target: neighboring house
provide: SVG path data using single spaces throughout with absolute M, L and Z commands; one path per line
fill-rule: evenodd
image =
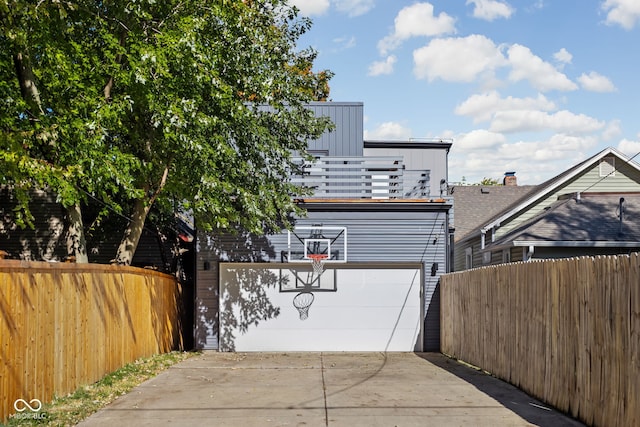
M 532 259 L 559 258 L 588 255 L 622 254 L 640 250 L 640 227 L 637 219 L 640 212 L 640 166 L 613 148 L 608 148 L 540 185 L 469 231 L 455 243 L 455 269 L 459 270 L 506 262 L 527 261 Z
M 318 115 L 329 116 L 337 127 L 309 144 L 308 150 L 317 160 L 306 165 L 304 175 L 291 177 L 294 181 L 314 189 L 314 195 L 297 201 L 307 212 L 307 217 L 295 218 L 293 230 L 258 236 L 239 230 L 236 234 L 197 232 L 197 254 L 195 328 L 195 347 L 225 351 L 347 351 L 351 350 L 388 351 L 439 350 L 439 275 L 450 271 L 449 216 L 452 200 L 446 196 L 447 158 L 451 143 L 444 141 L 363 141 L 363 103 L 328 103 L 308 105 Z M 310 243 L 321 246 L 331 244 L 324 273 L 316 279 L 311 272 L 307 251 L 312 252 Z M 313 304 L 304 308 L 293 307 L 299 297 L 308 297 Z
M 20 228 L 15 222 L 15 210 L 17 202 L 9 187 L 5 186 L 0 188 L 0 250 L 7 252 L 7 258 L 31 261 L 62 262 L 67 259 L 66 241 L 67 225 L 65 221 L 66 211 L 58 201 L 53 193 L 41 190 L 32 190 L 30 196 L 30 207 L 33 218 L 33 227 Z M 176 252 L 186 247 L 194 232 L 185 221 L 177 217 L 175 227 L 163 230 L 154 230 L 147 226 L 143 231 L 132 265 L 142 267 L 150 267 L 161 271 L 174 272 L 176 262 L 180 261 Z M 87 252 L 90 263 L 108 264 L 114 257 L 126 224 L 124 219 L 116 215 L 102 220 L 100 230 L 86 230 Z M 85 213 L 96 209 L 95 205 L 86 206 Z M 89 224 L 93 219 L 85 215 L 85 224 Z
M 15 222 L 15 210 L 17 203 L 15 196 L 8 186 L 0 186 L 0 253 L 6 252 L 6 258 L 30 261 L 62 262 L 67 260 L 66 237 L 68 226 L 65 222 L 65 210 L 52 193 L 40 190 L 32 190 L 29 198 L 31 212 L 33 216 L 33 227 L 20 228 Z M 176 215 L 175 223 L 160 230 L 149 224 L 144 229 L 132 262 L 133 266 L 153 269 L 175 275 L 181 281 L 183 304 L 180 308 L 184 348 L 189 349 L 193 348 L 192 334 L 194 288 L 193 284 L 194 268 L 194 249 L 195 233 L 192 220 L 185 215 Z M 126 220 L 119 216 L 113 215 L 107 218 L 103 218 L 99 229 L 87 230 L 86 234 L 88 259 L 90 263 L 107 264 L 115 257 L 116 251 L 126 225 Z M 90 202 L 83 210 L 85 225 L 91 224 L 99 207 Z
M 517 180 L 511 179 L 508 184 L 498 185 L 458 185 L 449 187 L 449 192 L 454 200 L 454 214 L 455 242 L 463 240 L 472 232 L 516 201 L 534 190 L 537 186 L 529 185 L 517 185 Z

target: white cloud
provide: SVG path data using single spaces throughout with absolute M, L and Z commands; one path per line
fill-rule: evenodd
M 559 63 L 564 65 L 565 64 L 570 64 L 572 61 L 573 57 L 565 48 L 561 48 L 558 52 L 554 53 L 553 58 Z
M 495 69 L 505 64 L 505 59 L 497 46 L 489 39 L 482 35 L 472 35 L 462 38 L 450 38 L 434 39 L 427 45 L 414 51 L 413 55 L 414 61 L 414 73 L 417 78 L 432 81 L 438 78 L 449 82 L 471 82 L 481 77 L 488 78 L 493 76 Z
M 536 0 L 533 4 L 525 8 L 525 9 L 528 13 L 532 13 L 539 10 L 543 9 L 545 7 L 544 0 Z
M 575 90 L 579 87 L 551 64 L 534 55 L 527 47 L 517 44 L 509 46 L 507 50 L 508 59 L 502 54 L 501 47 L 485 36 L 476 34 L 461 38 L 442 38 L 431 40 L 427 46 L 414 50 L 414 73 L 419 80 L 423 78 L 429 81 L 440 79 L 451 82 L 472 82 L 481 78 L 490 82 L 498 68 L 510 66 L 509 80 L 512 82 L 527 81 L 536 89 L 542 92 L 553 90 L 569 91 Z M 558 54 L 566 60 L 568 52 Z
M 501 179 L 505 171 L 516 171 L 519 185 L 538 184 L 545 180 L 562 172 L 587 158 L 598 142 L 597 138 L 591 135 L 583 136 L 576 136 L 559 133 L 542 140 L 521 140 L 484 147 L 477 147 L 471 152 L 465 144 L 459 142 L 468 135 L 459 135 L 454 141 L 449 159 L 449 176 L 452 181 L 460 181 L 463 175 L 469 183 L 478 183 L 485 177 Z
M 536 89 L 544 92 L 551 90 L 571 91 L 577 89 L 577 85 L 566 76 L 551 65 L 532 53 L 529 48 L 518 44 L 514 44 L 508 50 L 508 58 L 512 69 L 509 75 L 510 80 L 515 82 L 526 80 Z
M 498 18 L 503 18 L 508 19 L 515 11 L 512 6 L 507 3 L 508 2 L 493 0 L 467 0 L 466 4 L 474 4 L 473 16 L 476 18 L 485 20 L 492 21 Z
M 507 133 L 537 131 L 550 130 L 557 132 L 571 134 L 583 134 L 600 130 L 604 128 L 605 123 L 594 118 L 581 114 L 577 114 L 564 110 L 551 114 L 542 111 L 528 110 L 513 110 L 511 111 L 500 111 L 496 112 L 491 123 L 489 130 L 496 132 L 503 132 Z
M 364 139 L 371 140 L 408 140 L 411 136 L 411 129 L 405 127 L 399 123 L 395 122 L 384 122 L 372 131 L 365 130 L 364 135 Z
M 608 141 L 614 139 L 622 134 L 621 124 L 620 120 L 613 120 L 608 123 L 601 136 L 604 141 Z
M 579 82 L 584 89 L 589 91 L 596 92 L 612 92 L 616 91 L 616 88 L 612 82 L 606 77 L 596 72 L 591 72 L 588 74 L 582 74 L 578 79 Z
M 336 38 L 331 41 L 336 45 L 336 48 L 333 50 L 337 52 L 352 48 L 356 46 L 356 38 L 353 36 L 349 38 L 345 37 Z
M 394 64 L 396 63 L 397 59 L 393 54 L 382 61 L 377 61 L 372 64 L 369 68 L 368 75 L 372 76 L 385 75 L 392 74 L 394 69 Z
M 611 25 L 619 25 L 627 30 L 631 30 L 640 19 L 640 3 L 636 0 L 607 0 L 602 3 L 601 8 L 607 13 L 606 24 Z
M 490 120 L 497 111 L 522 110 L 536 110 L 551 111 L 556 110 L 556 106 L 554 102 L 548 100 L 544 95 L 540 94 L 535 98 L 530 97 L 522 98 L 518 98 L 510 96 L 502 98 L 499 93 L 495 91 L 473 95 L 464 101 L 455 108 L 455 113 L 459 115 L 472 117 L 475 124 L 476 123 Z
M 596 145 L 598 141 L 597 137 L 593 135 L 579 135 L 581 136 L 559 133 L 554 135 L 548 140 L 547 145 L 548 145 L 547 150 L 554 156 L 565 157 L 567 152 L 585 152 Z
M 424 36 L 429 37 L 455 33 L 455 19 L 443 12 L 435 16 L 433 4 L 428 3 L 416 3 L 400 10 L 394 21 L 394 32 L 378 42 L 378 48 L 381 54 L 385 55 L 390 51 L 398 47 L 403 41 L 412 37 Z
M 365 14 L 371 10 L 375 5 L 374 0 L 334 0 L 337 10 L 346 14 L 351 17 L 360 16 Z
M 456 148 L 467 150 L 487 149 L 496 147 L 506 142 L 506 138 L 503 134 L 491 132 L 483 129 L 478 129 L 462 135 L 458 136 L 455 141 Z
M 618 144 L 617 149 L 629 157 L 632 157 L 640 153 L 640 133 L 638 136 L 639 140 L 634 141 L 626 139 L 621 140 Z M 640 156 L 633 159 L 636 162 L 640 162 Z
M 308 16 L 318 15 L 322 15 L 327 12 L 330 6 L 330 0 L 289 0 L 289 4 L 297 7 L 300 11 L 301 15 Z

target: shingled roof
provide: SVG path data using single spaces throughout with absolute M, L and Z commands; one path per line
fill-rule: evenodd
M 519 200 L 526 197 L 538 187 L 533 185 L 517 186 L 505 186 L 501 185 L 491 186 L 482 186 L 474 185 L 472 186 L 455 186 L 450 189 L 450 193 L 454 199 L 454 216 L 455 238 L 456 242 L 462 239 L 472 231 L 476 230 L 494 217 Z
M 640 193 L 582 193 L 579 199 L 575 195 L 558 200 L 547 209 L 504 236 L 487 246 L 492 249 L 507 245 L 512 246 L 594 246 L 640 246 Z M 619 216 L 622 204 L 622 218 Z

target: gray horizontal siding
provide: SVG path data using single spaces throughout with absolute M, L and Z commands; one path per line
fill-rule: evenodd
M 439 303 L 437 287 L 440 275 L 447 271 L 448 245 L 447 239 L 448 219 L 447 209 L 432 212 L 417 211 L 409 212 L 399 210 L 358 212 L 348 211 L 310 210 L 307 217 L 296 221 L 296 225 L 307 226 L 318 224 L 325 226 L 346 226 L 348 230 L 348 262 L 422 262 L 425 267 L 424 297 L 426 321 L 424 333 L 425 337 L 425 351 L 439 350 Z M 197 301 L 204 301 L 218 285 L 218 278 L 208 272 L 217 269 L 218 262 L 280 262 L 282 252 L 287 250 L 287 232 L 264 236 L 257 236 L 241 232 L 235 235 L 226 233 L 214 234 L 199 233 L 197 248 L 198 254 Z M 217 306 L 199 307 L 204 313 L 196 327 L 197 347 L 202 348 L 217 348 L 217 336 L 208 336 L 206 332 L 214 318 L 212 312 L 217 310 Z M 438 269 L 435 276 L 431 276 L 432 266 L 437 263 Z M 209 270 L 204 270 L 206 261 Z M 203 276 L 200 271 L 207 271 Z
M 30 200 L 29 207 L 33 216 L 33 227 L 20 228 L 16 223 L 16 214 L 15 209 L 19 203 L 9 187 L 3 186 L 0 189 L 0 250 L 7 252 L 9 258 L 33 261 L 63 261 L 67 255 L 65 235 L 66 230 L 65 221 L 65 210 L 56 200 L 54 193 L 37 190 L 31 190 L 29 196 Z

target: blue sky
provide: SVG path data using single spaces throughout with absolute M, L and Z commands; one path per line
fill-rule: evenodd
M 538 184 L 611 145 L 631 157 L 640 151 L 640 0 L 448 0 L 414 1 L 392 0 L 289 0 L 314 22 L 312 29 L 300 42 L 299 48 L 310 46 L 319 52 L 316 69 L 329 69 L 336 73 L 330 84 L 332 101 L 359 101 L 364 103 L 365 139 L 401 140 L 431 138 L 446 138 L 454 141 L 449 158 L 449 181 L 479 182 L 484 177 L 501 179 L 505 171 L 516 171 L 519 184 Z

